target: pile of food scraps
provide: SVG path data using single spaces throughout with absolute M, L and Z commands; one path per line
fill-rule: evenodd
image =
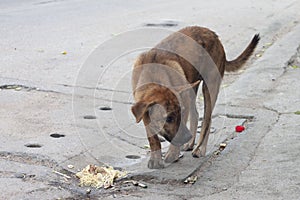
M 94 165 L 88 165 L 81 171 L 77 173 L 76 172 L 76 177 L 80 179 L 80 181 L 79 185 L 82 186 L 89 186 L 93 187 L 98 188 L 104 187 L 106 189 L 112 187 L 115 179 L 121 178 L 126 176 L 128 172 L 121 172 L 123 171 L 116 170 L 112 167 L 101 167 Z

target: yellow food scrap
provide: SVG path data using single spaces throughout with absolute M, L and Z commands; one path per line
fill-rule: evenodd
M 225 143 L 220 143 L 219 148 L 220 151 L 224 150 L 226 148 L 227 144 Z
M 81 171 L 77 173 L 76 172 L 76 177 L 80 179 L 80 181 L 79 185 L 82 186 L 89 186 L 93 187 L 98 188 L 104 187 L 105 189 L 110 187 L 113 186 L 113 183 L 115 179 L 125 177 L 127 174 L 127 172 L 122 172 L 118 170 L 116 170 L 112 167 L 99 167 L 95 165 L 89 165 L 86 167 Z
M 196 176 L 191 176 L 187 178 L 184 182 L 185 184 L 189 184 L 187 183 L 192 184 L 193 184 L 197 181 L 198 177 Z
M 75 167 L 72 165 L 68 165 L 66 166 L 70 169 L 73 169 Z
M 224 148 L 228 145 L 226 143 L 220 143 L 220 147 Z
M 289 66 L 292 67 L 294 69 L 298 69 L 300 67 L 296 65 L 291 65 L 293 66 Z
M 300 115 L 300 111 L 295 111 L 297 112 L 293 112 L 295 113 L 293 114 Z
M 16 86 L 15 91 L 19 91 L 22 90 L 22 87 L 17 87 Z

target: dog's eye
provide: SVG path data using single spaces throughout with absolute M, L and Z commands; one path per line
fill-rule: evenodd
M 173 123 L 174 121 L 174 117 L 172 116 L 167 116 L 166 121 L 168 123 Z

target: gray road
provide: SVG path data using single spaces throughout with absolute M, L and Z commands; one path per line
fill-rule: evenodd
M 300 196 L 299 145 L 299 115 L 294 113 L 300 110 L 300 95 L 299 91 L 300 59 L 300 1 L 238 1 L 234 0 L 224 3 L 217 1 L 119 1 L 35 1 L 1 0 L 0 5 L 0 44 L 1 48 L 0 65 L 0 136 L 0 199 L 109 199 L 113 198 L 138 199 L 296 199 Z M 253 57 L 244 69 L 237 73 L 226 74 L 214 114 L 213 123 L 214 130 L 210 137 L 209 150 L 205 158 L 193 159 L 189 152 L 184 152 L 184 157 L 177 163 L 171 165 L 162 170 L 150 170 L 146 168 L 148 157 L 147 141 L 142 125 L 136 125 L 130 111 L 132 100 L 130 85 L 130 70 L 137 54 L 153 45 L 169 33 L 189 25 L 199 25 L 208 27 L 217 32 L 223 42 L 229 59 L 233 58 L 241 52 L 255 33 L 260 33 L 262 39 Z M 71 174 L 91 163 L 101 165 L 106 164 L 127 170 L 134 180 L 139 180 L 149 186 L 145 189 L 118 182 L 115 188 L 107 189 L 92 189 L 91 194 L 86 194 L 87 188 L 78 187 L 78 180 Z M 241 134 L 235 134 L 234 127 L 240 124 L 246 124 L 247 130 Z M 181 183 L 189 176 L 197 176 L 198 180 L 193 185 Z M 216 155 L 220 142 L 227 142 L 225 150 Z M 69 175 L 72 179 L 67 179 L 53 172 L 54 170 Z M 88 115 L 95 116 L 97 119 L 83 119 Z M 200 94 L 198 105 L 201 112 L 202 106 Z M 163 142 L 163 152 L 169 144 Z M 129 155 L 134 155 L 136 159 L 127 159 Z M 104 107 L 109 107 L 113 110 L 100 110 Z M 73 169 L 67 168 L 69 164 L 74 165 Z M 53 137 L 53 133 L 60 137 Z

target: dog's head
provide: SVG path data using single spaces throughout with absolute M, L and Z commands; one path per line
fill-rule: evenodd
M 189 141 L 192 137 L 190 132 L 183 121 L 182 118 L 187 111 L 184 105 L 180 100 L 180 93 L 189 89 L 190 89 L 199 83 L 199 81 L 192 84 L 188 84 L 183 86 L 170 89 L 162 86 L 157 85 L 149 87 L 143 89 L 146 94 L 143 99 L 135 104 L 131 109 L 136 119 L 136 122 L 139 123 L 143 119 L 145 126 L 148 126 L 153 134 L 158 134 L 164 137 L 167 141 L 171 142 L 174 146 L 180 146 Z

